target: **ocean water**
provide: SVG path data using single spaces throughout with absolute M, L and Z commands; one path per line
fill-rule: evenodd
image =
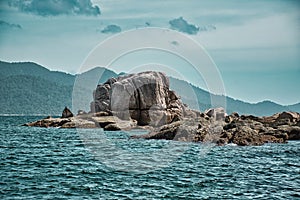
M 287 144 L 268 144 L 263 146 L 253 147 L 224 146 L 220 147 L 209 144 L 202 144 L 184 143 L 172 141 L 140 140 L 132 140 L 128 138 L 133 132 L 104 132 L 100 129 L 87 130 L 23 127 L 18 125 L 41 118 L 39 117 L 7 117 L 0 117 L 0 149 L 1 153 L 0 174 L 0 199 L 155 199 L 292 199 L 300 199 L 300 141 L 291 141 Z M 138 130 L 133 134 L 140 134 Z

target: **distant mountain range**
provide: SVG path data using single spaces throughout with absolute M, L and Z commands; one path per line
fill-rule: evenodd
M 88 81 L 85 83 L 93 85 L 84 85 L 79 89 L 82 94 L 80 101 L 76 99 L 76 108 L 72 108 L 72 95 L 75 80 L 98 80 L 98 76 L 101 72 L 102 76 L 98 82 L 101 83 L 112 77 L 116 77 L 119 75 L 114 72 L 105 68 L 97 67 L 81 74 L 75 75 L 57 71 L 51 71 L 37 64 L 31 62 L 9 63 L 0 61 L 0 114 L 45 115 L 60 115 L 65 106 L 70 107 L 75 114 L 78 109 L 89 110 L 89 104 L 92 100 L 92 95 L 93 91 L 96 87 L 97 83 L 91 83 Z M 300 112 L 300 103 L 288 106 L 283 106 L 270 101 L 264 101 L 259 103 L 253 104 L 245 102 L 228 97 L 226 97 L 226 107 L 227 113 L 236 112 L 243 114 L 251 114 L 260 116 L 271 115 L 278 112 L 287 111 L 293 111 Z M 170 77 L 170 87 L 180 95 L 183 102 L 187 104 L 192 108 L 203 111 L 211 107 L 211 94 L 203 89 L 196 87 L 185 81 Z

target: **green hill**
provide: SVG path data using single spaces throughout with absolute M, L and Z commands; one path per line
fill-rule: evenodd
M 29 62 L 17 63 L 0 62 L 0 109 L 0 114 L 19 114 L 32 115 L 36 114 L 49 115 L 60 115 L 65 106 L 70 107 L 75 114 L 78 109 L 89 110 L 89 104 L 92 100 L 92 95 L 93 91 L 96 87 L 97 83 L 103 83 L 109 78 L 118 76 L 115 72 L 101 67 L 97 67 L 81 74 L 74 75 L 56 71 L 51 71 L 37 64 Z M 286 110 L 300 112 L 300 103 L 289 106 L 283 106 L 270 101 L 266 101 L 255 104 L 252 104 L 228 97 L 226 97 L 226 105 L 227 113 L 236 112 L 243 114 L 251 114 L 260 116 L 265 115 L 269 115 Z M 187 104 L 192 108 L 203 111 L 211 107 L 211 94 L 203 89 L 196 87 L 185 81 L 170 77 L 170 87 L 180 95 L 183 102 Z M 77 107 L 72 108 L 72 96 L 73 92 L 77 94 L 74 100 Z M 81 85 L 74 87 L 75 81 L 82 83 Z M 98 80 L 100 74 L 103 76 Z M 220 95 L 215 98 L 222 98 Z
M 70 107 L 71 103 L 71 98 L 72 86 L 66 86 L 37 77 L 26 75 L 14 75 L 16 76 L 1 77 L 0 80 L 1 83 L 0 88 L 1 94 L 0 98 L 0 102 L 1 114 L 40 114 L 55 115 L 60 114 L 65 105 Z
M 73 85 L 75 77 L 74 75 L 69 74 L 62 72 L 55 71 L 51 71 L 35 63 L 30 62 L 10 63 L 0 61 L 0 78 L 5 77 L 21 75 L 22 76 L 31 76 L 38 77 L 45 80 L 57 83 L 57 84 L 70 86 Z

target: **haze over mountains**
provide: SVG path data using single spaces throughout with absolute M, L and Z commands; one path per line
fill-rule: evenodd
M 37 64 L 30 62 L 14 63 L 0 62 L 0 108 L 1 106 L 0 114 L 47 115 L 60 115 L 65 106 L 70 107 L 75 114 L 79 108 L 89 112 L 89 104 L 92 100 L 92 94 L 97 85 L 79 88 L 82 93 L 81 98 L 83 103 L 78 103 L 76 108 L 72 108 L 72 94 L 75 80 L 83 78 L 87 80 L 96 79 L 98 74 L 103 73 L 98 83 L 103 83 L 109 78 L 119 76 L 114 72 L 104 68 L 98 67 L 79 75 L 73 75 L 62 72 L 55 71 L 51 71 Z M 293 111 L 300 112 L 300 103 L 288 106 L 283 106 L 270 101 L 266 101 L 254 104 L 245 102 L 228 97 L 226 97 L 227 113 L 236 112 L 243 114 L 251 114 L 260 116 L 269 115 L 283 111 Z M 180 95 L 183 102 L 194 108 L 199 108 L 203 111 L 211 107 L 211 98 L 210 93 L 200 88 L 194 86 L 185 81 L 170 77 L 170 87 Z M 191 90 L 193 91 L 194 97 L 191 96 Z

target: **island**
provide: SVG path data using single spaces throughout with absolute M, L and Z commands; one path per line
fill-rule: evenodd
M 49 127 L 70 128 L 102 128 L 106 131 L 129 131 L 135 129 L 140 129 L 147 130 L 148 134 L 138 135 L 132 135 L 130 139 L 157 139 L 174 140 L 188 142 L 212 142 L 218 145 L 234 144 L 242 146 L 253 145 L 262 145 L 266 143 L 285 143 L 289 140 L 300 140 L 300 113 L 288 111 L 275 114 L 271 116 L 259 117 L 251 115 L 240 115 L 236 113 L 227 114 L 224 108 L 212 108 L 202 112 L 190 108 L 185 104 L 181 100 L 174 90 L 170 90 L 169 78 L 163 72 L 147 71 L 139 73 L 123 75 L 115 78 L 110 78 L 103 84 L 99 84 L 96 88 L 93 94 L 93 100 L 90 105 L 90 110 L 88 113 L 80 109 L 75 117 L 67 107 L 63 110 L 61 118 L 55 118 L 49 117 L 36 121 L 24 124 L 24 126 Z

